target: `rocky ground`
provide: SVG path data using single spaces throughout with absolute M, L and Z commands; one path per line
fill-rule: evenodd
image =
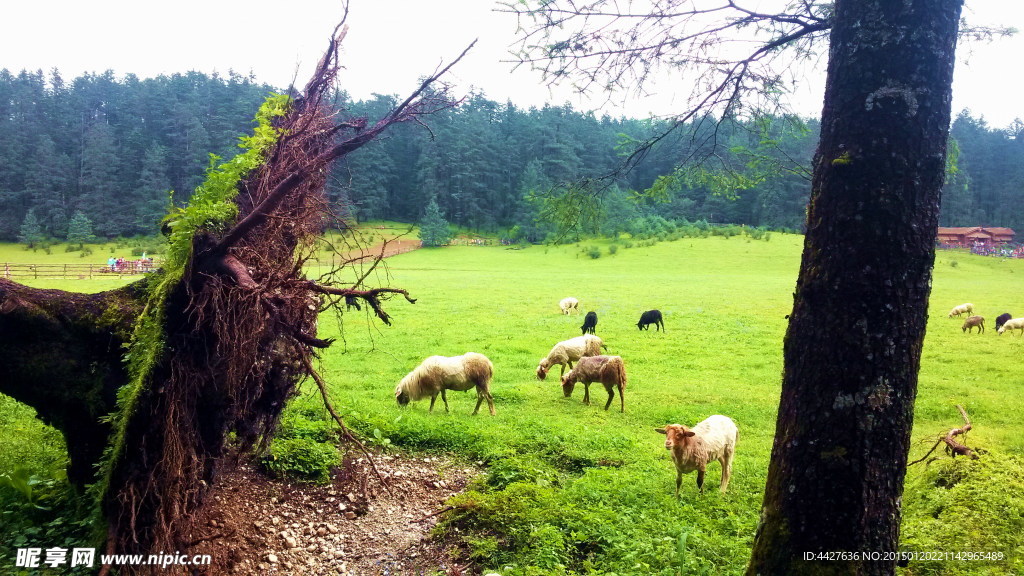
M 479 574 L 480 569 L 459 558 L 462 554 L 456 543 L 433 538 L 429 534 L 448 498 L 461 491 L 480 470 L 439 457 L 415 457 L 378 454 L 373 459 L 390 487 L 390 492 L 383 490 L 364 456 L 349 456 L 328 485 L 303 484 L 274 479 L 247 462 L 222 473 L 209 505 L 197 523 L 193 541 L 197 543 L 189 554 L 211 554 L 214 563 L 200 575 L 240 575 L 273 574 L 302 576 L 455 575 Z

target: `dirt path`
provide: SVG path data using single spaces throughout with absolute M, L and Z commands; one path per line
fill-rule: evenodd
M 462 490 L 480 470 L 442 458 L 378 455 L 374 457 L 392 492 L 383 491 L 362 456 L 349 458 L 328 485 L 300 484 L 273 479 L 248 463 L 223 472 L 205 510 L 198 518 L 192 540 L 201 542 L 188 554 L 211 554 L 213 564 L 198 573 L 204 576 L 271 574 L 303 576 L 342 576 L 443 574 L 468 575 L 480 571 L 456 559 L 461 555 L 455 544 L 431 539 L 429 534 L 446 500 Z

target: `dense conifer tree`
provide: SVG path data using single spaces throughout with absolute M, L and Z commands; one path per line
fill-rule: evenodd
M 424 215 L 420 222 L 420 239 L 424 247 L 437 247 L 446 245 L 452 239 L 452 234 L 447 220 L 445 220 L 435 199 L 431 198 L 426 207 Z

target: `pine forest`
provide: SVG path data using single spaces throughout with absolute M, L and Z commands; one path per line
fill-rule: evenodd
M 332 170 L 328 192 L 343 219 L 419 222 L 433 199 L 446 221 L 471 230 L 501 234 L 512 240 L 535 242 L 549 241 L 558 230 L 558 202 L 580 185 L 600 192 L 591 210 L 580 210 L 578 222 L 583 233 L 615 235 L 660 217 L 670 221 L 702 221 L 800 231 L 810 188 L 810 165 L 818 135 L 817 120 L 790 118 L 737 119 L 734 123 L 701 121 L 673 128 L 670 119 L 648 120 L 602 116 L 563 105 L 524 109 L 471 93 L 457 106 L 429 117 L 427 126 L 403 125 Z M 57 70 L 13 73 L 0 69 L 0 241 L 21 241 L 50 238 L 75 242 L 91 234 L 101 238 L 155 234 L 170 204 L 186 203 L 213 161 L 234 155 L 240 135 L 250 130 L 254 112 L 268 94 L 282 90 L 233 73 L 226 77 L 193 72 L 143 79 L 130 75 L 119 79 L 110 72 L 64 80 Z M 965 110 L 955 118 L 940 225 L 1024 227 L 1024 122 L 996 128 Z M 334 95 L 339 114 L 375 118 L 394 106 L 397 97 L 380 95 L 369 101 L 352 101 L 343 93 Z M 639 145 L 668 131 L 668 136 L 630 157 Z

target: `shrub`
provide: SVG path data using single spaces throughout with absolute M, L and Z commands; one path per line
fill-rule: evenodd
M 289 409 L 284 413 L 276 436 L 272 443 L 268 454 L 261 459 L 262 466 L 269 471 L 280 476 L 286 476 L 298 479 L 322 483 L 329 481 L 331 469 L 340 464 L 340 456 L 336 447 L 337 433 L 332 424 L 313 410 L 307 409 Z
M 490 486 L 497 489 L 503 489 L 515 482 L 523 482 L 536 484 L 540 486 L 547 486 L 555 483 L 557 474 L 554 468 L 535 455 L 529 454 L 522 454 L 505 458 L 499 459 L 491 463 L 487 476 L 486 483 Z
M 912 467 L 908 472 L 908 479 L 904 497 L 904 517 L 900 549 L 909 551 L 958 550 L 1000 554 L 1003 558 L 984 558 L 970 561 L 971 573 L 1019 573 L 1024 567 L 1024 559 L 1019 555 L 1020 535 L 1024 530 L 1024 460 L 1016 456 L 990 452 L 978 460 L 943 458 L 929 464 L 927 468 Z M 968 574 L 959 570 L 961 562 L 950 559 L 937 562 L 911 561 L 909 568 L 914 574 Z
M 587 255 L 592 259 L 596 259 L 601 257 L 601 249 L 595 246 L 590 246 L 587 251 Z
M 320 442 L 306 438 L 279 438 L 274 440 L 268 454 L 261 459 L 261 464 L 268 470 L 276 474 L 321 483 L 329 481 L 331 469 L 339 465 L 341 461 L 339 452 L 333 444 Z

